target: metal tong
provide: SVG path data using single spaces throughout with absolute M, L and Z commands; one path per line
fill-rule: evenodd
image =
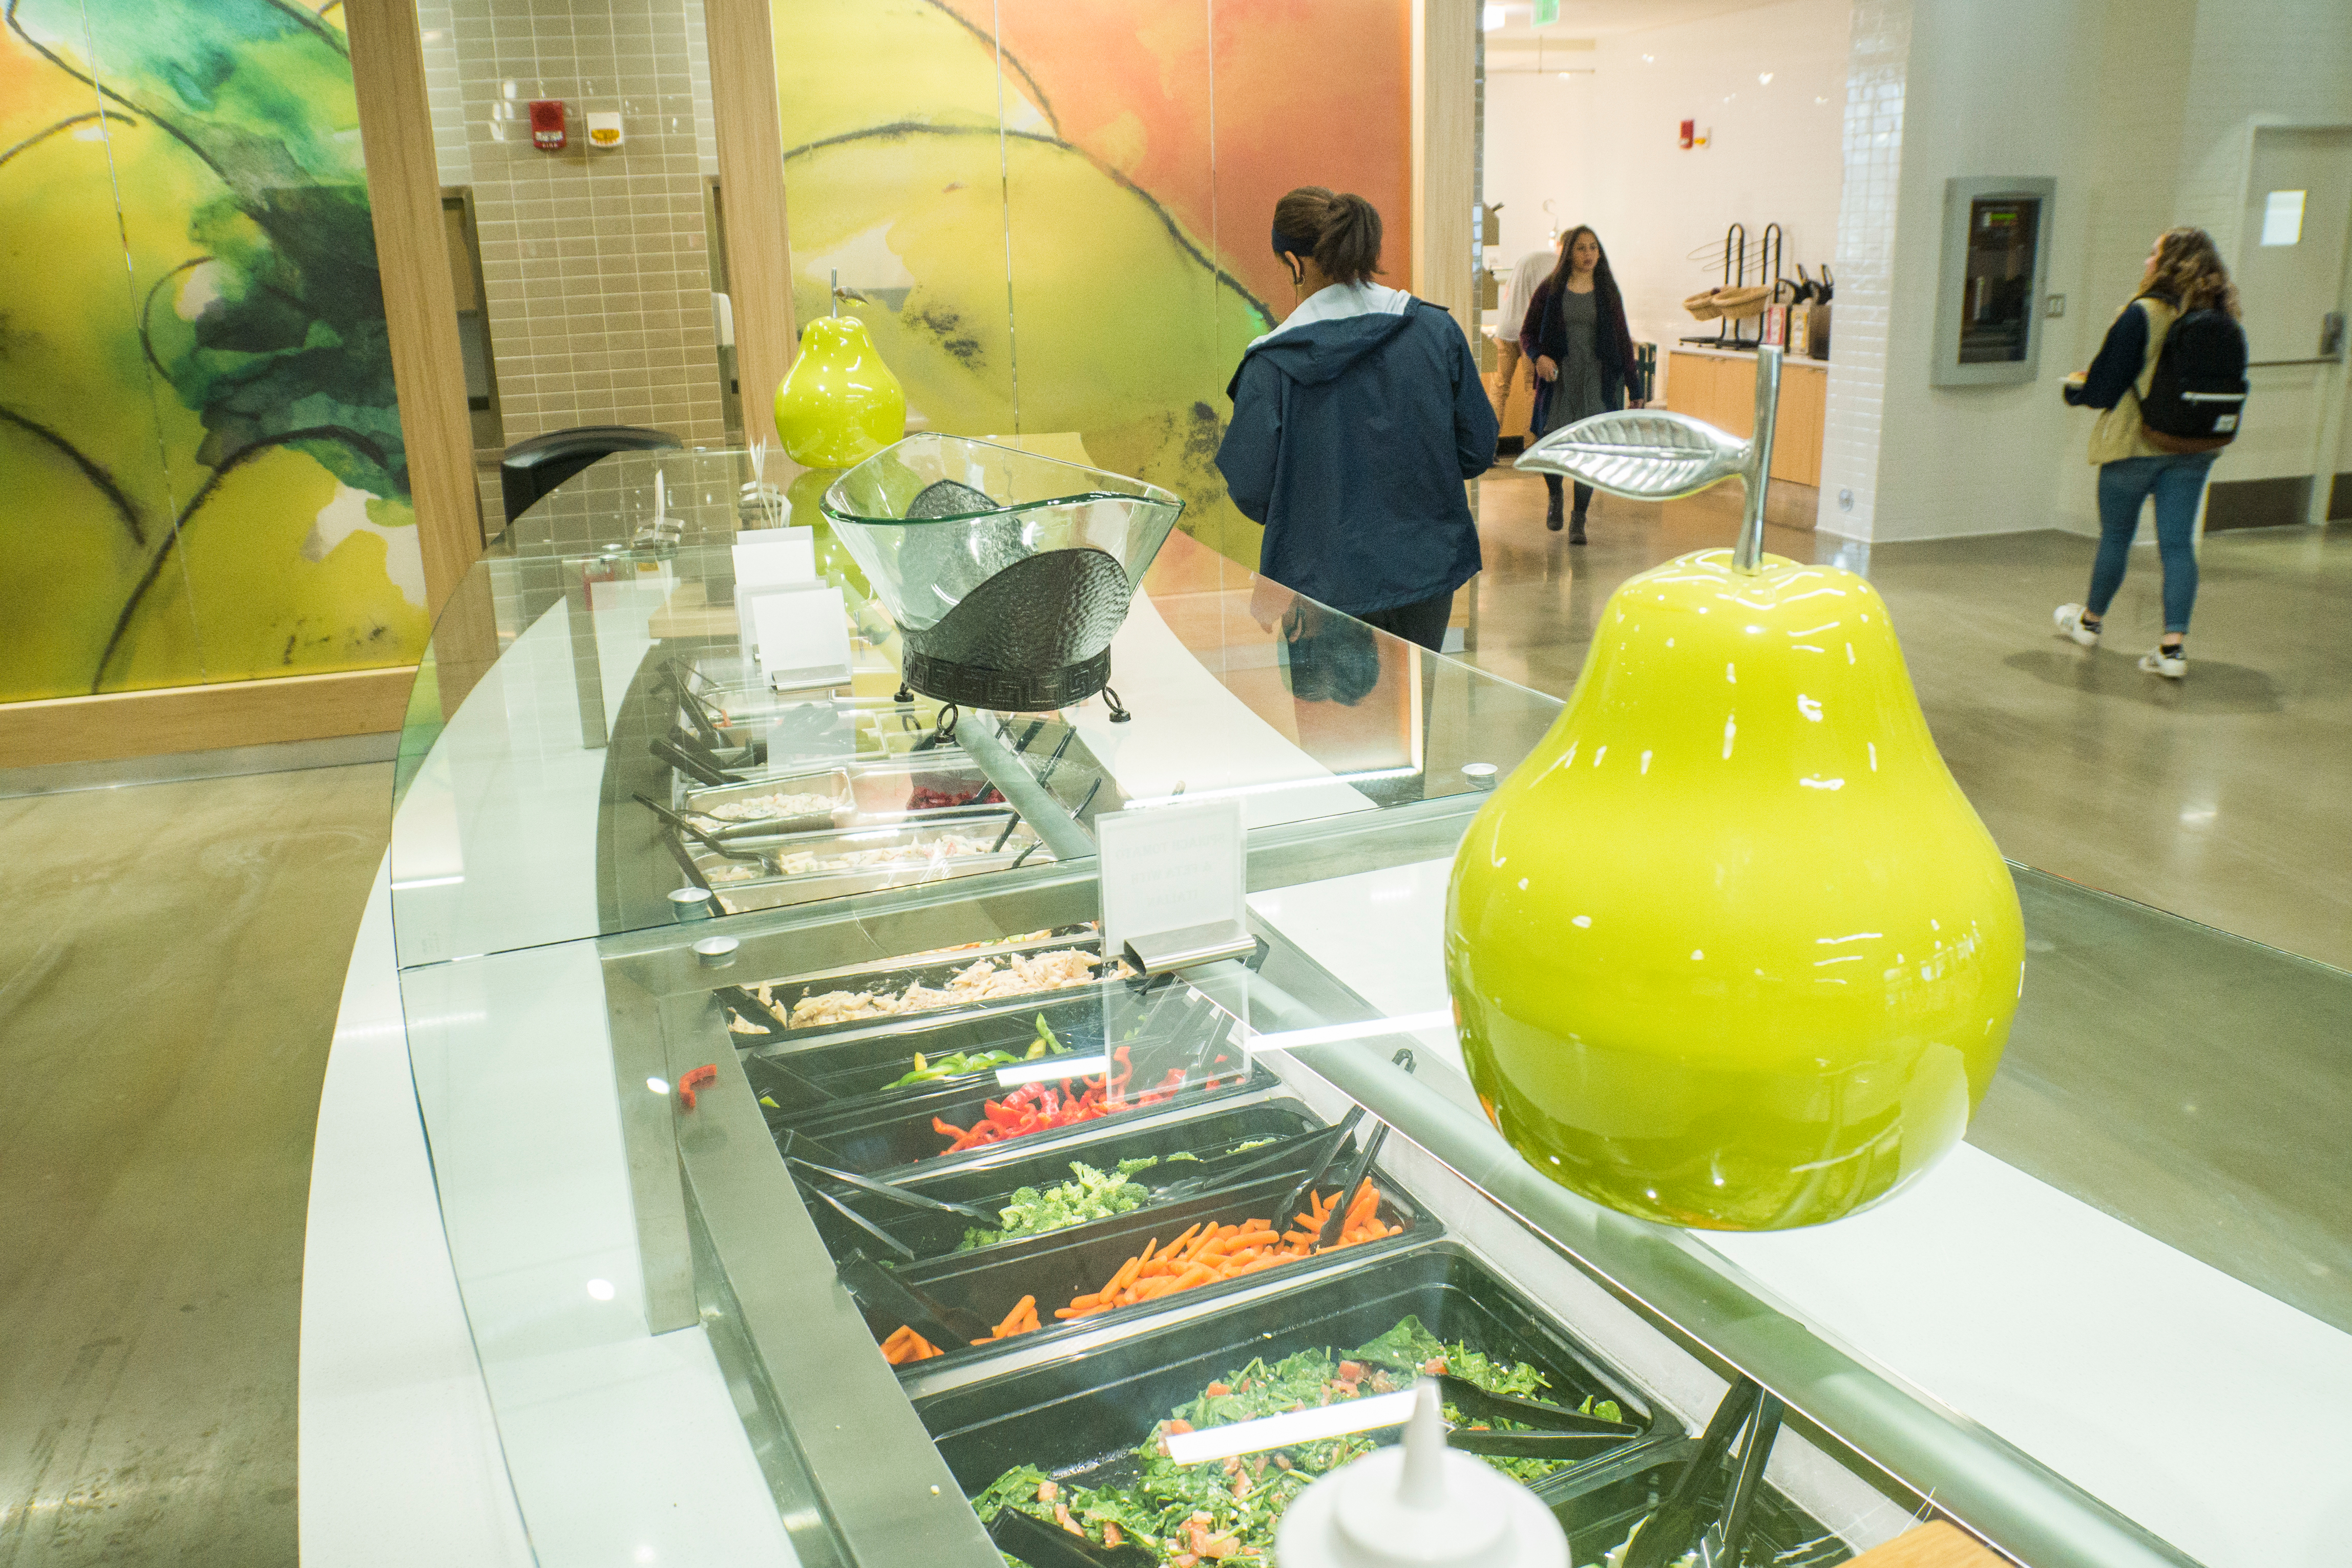
M 773 856 L 762 852 L 734 849 L 720 839 L 694 825 L 687 819 L 640 792 L 635 792 L 632 798 L 653 811 L 678 831 L 692 838 L 714 853 L 730 860 L 757 862 L 772 871 L 781 871 Z
M 736 838 L 776 835 L 781 830 L 774 824 L 785 819 L 771 818 L 736 823 L 713 831 L 695 827 L 688 819 L 689 813 L 681 813 L 664 806 L 639 791 L 632 796 L 675 828 L 695 835 L 708 844 Z

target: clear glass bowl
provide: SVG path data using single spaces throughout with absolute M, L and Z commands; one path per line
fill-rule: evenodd
M 1183 502 L 1168 491 L 1132 478 L 970 438 L 926 434 L 907 438 L 845 472 L 824 494 L 821 509 L 882 599 L 904 637 L 908 685 L 940 700 L 1006 711 L 1035 711 L 1067 706 L 1098 690 L 1108 677 L 1109 646 L 1141 578 L 1180 516 Z

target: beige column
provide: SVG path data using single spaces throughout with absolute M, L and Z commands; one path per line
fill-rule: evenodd
M 1413 0 L 1412 17 L 1412 123 L 1413 215 L 1412 293 L 1451 310 L 1466 336 L 1472 331 L 1474 297 L 1471 245 L 1475 157 L 1475 70 L 1482 8 L 1476 0 Z
M 738 370 L 747 440 L 773 439 L 768 407 L 796 349 L 777 80 L 770 0 L 704 0 L 725 235 L 726 260 L 734 315 Z
M 345 16 L 397 400 L 430 610 L 436 616 L 479 552 L 481 532 L 454 283 L 445 246 L 440 190 L 415 0 L 346 0 Z

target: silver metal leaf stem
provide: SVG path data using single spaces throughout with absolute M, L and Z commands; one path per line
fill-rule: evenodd
M 1732 560 L 1738 570 L 1753 573 L 1761 564 L 1765 508 L 1782 368 L 1782 349 L 1769 344 L 1758 350 L 1755 388 L 1754 435 L 1746 441 L 1687 414 L 1664 410 L 1622 410 L 1596 415 L 1545 436 L 1516 462 L 1519 469 L 1562 476 L 1627 498 L 1659 501 L 1692 496 L 1736 476 L 1743 482 L 1746 504 Z
M 1752 437 L 1744 465 L 1745 505 L 1741 530 L 1735 548 L 1734 569 L 1749 573 L 1759 569 L 1762 555 L 1765 511 L 1782 368 L 1782 349 L 1767 344 L 1758 349 Z

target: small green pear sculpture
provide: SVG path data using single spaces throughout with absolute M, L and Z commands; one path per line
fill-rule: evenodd
M 778 433 L 788 456 L 806 469 L 849 468 L 902 437 L 906 429 L 906 398 L 899 382 L 878 355 L 862 321 L 857 317 L 834 315 L 813 320 L 803 332 L 799 355 L 775 393 L 773 414 Z
M 1459 850 L 1449 893 L 1445 958 L 1466 1065 L 1486 1114 L 1535 1168 L 1598 1203 L 1670 1225 L 1767 1230 L 1830 1221 L 1886 1199 L 1958 1143 L 1998 1065 L 2022 985 L 2023 925 L 2009 869 L 1940 757 L 1914 693 L 1883 599 L 1855 573 L 1761 554 L 1762 476 L 1769 464 L 1770 413 L 1759 388 L 1759 439 L 1745 444 L 1685 415 L 1605 414 L 1548 438 L 1521 463 L 1651 497 L 1685 494 L 1746 471 L 1750 517 L 1738 549 L 1700 550 L 1627 580 L 1607 601 L 1583 671 L 1554 727 L 1481 810 Z

